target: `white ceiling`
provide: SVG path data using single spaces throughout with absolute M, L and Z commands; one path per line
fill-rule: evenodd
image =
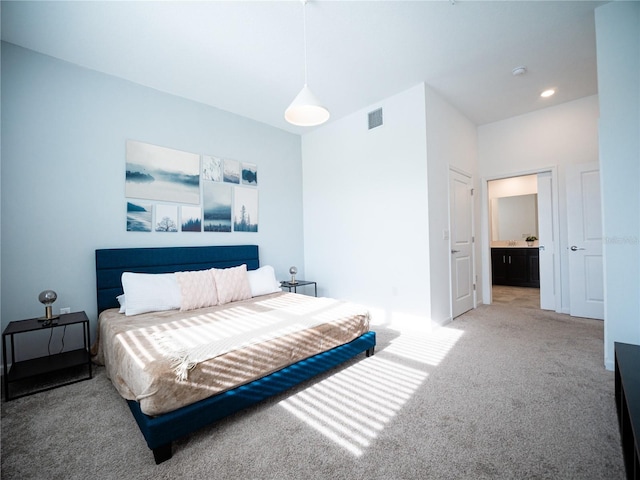
M 594 9 L 605 2 L 583 1 L 320 1 L 308 0 L 307 10 L 308 85 L 331 112 L 331 122 L 425 81 L 478 126 L 597 93 Z M 296 133 L 308 131 L 286 123 L 282 114 L 304 84 L 303 7 L 300 0 L 283 1 L 117 2 L 50 2 L 2 1 L 2 40 L 83 66 L 225 110 Z M 556 95 L 543 101 L 538 93 L 551 86 L 557 89 Z M 526 76 L 514 77 L 511 69 L 524 64 L 528 69 Z

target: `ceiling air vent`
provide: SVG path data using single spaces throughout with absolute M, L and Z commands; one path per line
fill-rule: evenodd
M 383 123 L 383 115 L 382 108 L 378 109 L 368 113 L 368 129 L 370 130 L 377 127 L 382 125 Z

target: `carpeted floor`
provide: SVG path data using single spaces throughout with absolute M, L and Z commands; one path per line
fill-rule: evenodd
M 375 356 L 366 359 L 363 355 L 336 370 L 176 442 L 172 460 L 156 466 L 127 407 L 99 367 L 93 380 L 2 403 L 2 478 L 11 479 L 302 479 L 624 479 L 624 470 L 614 403 L 614 375 L 603 367 L 603 322 L 574 318 L 540 310 L 501 305 L 480 306 L 436 331 L 376 324 L 379 344 Z

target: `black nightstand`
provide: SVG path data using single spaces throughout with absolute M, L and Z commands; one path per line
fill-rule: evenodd
M 10 322 L 2 334 L 3 344 L 4 378 L 4 392 L 6 401 L 78 382 L 92 378 L 92 366 L 89 351 L 89 320 L 84 312 L 76 312 L 68 314 L 64 314 L 45 327 L 40 319 L 30 319 Z M 21 361 L 15 361 L 15 353 L 14 336 L 20 334 L 24 335 L 30 332 L 63 328 L 76 324 L 82 324 L 84 341 L 84 347 L 73 350 Z M 34 390 L 12 397 L 9 392 L 10 383 L 21 381 L 34 377 L 40 376 L 84 365 L 88 366 L 88 375 Z M 11 368 L 8 368 L 7 355 L 7 338 L 10 338 L 11 356 Z
M 281 288 L 287 288 L 290 293 L 293 288 L 293 293 L 297 293 L 297 287 L 302 286 L 310 285 L 314 285 L 314 296 L 318 297 L 317 296 L 317 283 L 314 281 L 297 280 L 296 282 L 286 281 L 281 281 Z

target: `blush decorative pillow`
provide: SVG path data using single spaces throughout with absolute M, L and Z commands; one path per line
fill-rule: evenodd
M 218 297 L 218 303 L 222 305 L 230 302 L 247 299 L 252 297 L 251 289 L 248 278 L 246 264 L 235 267 L 220 269 L 212 269 L 215 281 Z
M 183 311 L 218 305 L 218 298 L 214 276 L 212 270 L 202 270 L 200 271 L 187 271 L 175 273 L 180 289 L 182 295 L 180 310 Z
M 126 300 L 125 305 L 125 315 L 129 316 L 149 312 L 179 309 L 181 305 L 181 295 L 175 274 L 171 273 L 163 274 L 152 274 L 125 272 L 122 275 L 121 280 Z
M 281 292 L 280 282 L 276 280 L 274 268 L 270 265 L 266 265 L 255 270 L 248 271 L 247 274 L 249 280 L 251 291 L 253 297 L 277 292 Z

